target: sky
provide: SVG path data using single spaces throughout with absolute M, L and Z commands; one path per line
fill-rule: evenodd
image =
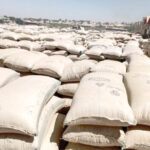
M 57 19 L 61 19 L 80 20 L 88 20 L 106 22 L 130 22 L 141 21 L 143 17 L 148 16 L 150 15 L 150 0 L 0 0 L 0 16 L 6 15 L 8 16 L 23 17 L 21 18 L 30 17 L 36 18 Z

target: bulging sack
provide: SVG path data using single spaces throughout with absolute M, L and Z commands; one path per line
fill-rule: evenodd
M 63 122 L 65 118 L 65 115 L 61 114 L 57 114 L 59 113 L 55 114 L 50 125 L 48 131 L 47 129 L 47 133 L 44 138 L 43 141 L 42 145 L 40 150 L 45 150 L 49 149 L 50 150 L 50 149 L 53 150 L 59 150 L 59 146 L 61 135 L 62 137 L 63 129 Z
M 122 55 L 123 57 L 127 57 L 132 54 L 136 54 L 143 55 L 143 52 L 141 48 L 139 48 L 138 42 L 134 41 L 131 41 L 125 45 L 123 49 L 123 54 Z
M 5 59 L 5 58 L 12 55 L 13 54 L 20 52 L 20 51 L 24 52 L 27 51 L 22 49 L 16 48 L 10 48 L 6 49 L 1 49 L 0 52 L 0 65 L 5 65 L 3 64 Z
M 150 95 L 149 88 L 150 90 L 150 73 L 145 74 L 143 73 L 127 73 L 125 76 L 125 81 L 126 87 L 128 94 L 129 101 L 132 109 L 134 113 L 134 115 L 136 119 L 138 124 L 146 125 L 150 125 L 150 111 L 149 106 L 150 108 L 150 103 L 149 99 Z
M 114 46 L 107 46 L 107 48 L 102 52 L 102 56 L 103 54 L 105 58 L 116 59 L 120 59 L 122 55 L 122 49 L 120 47 Z
M 65 149 L 66 150 L 120 150 L 120 148 L 116 147 L 94 147 L 80 144 L 73 143 L 69 143 Z
M 133 55 L 128 56 L 128 60 L 129 64 L 127 70 L 129 72 L 145 73 L 150 73 L 150 61 L 149 57 L 145 56 L 147 55 L 131 54 Z
M 63 134 L 63 139 L 69 142 L 76 143 L 78 143 L 93 146 L 103 147 L 124 146 L 125 144 L 125 134 L 123 130 L 119 127 L 118 128 L 112 127 L 99 126 L 83 125 L 78 125 L 76 126 L 68 126 L 64 133 Z
M 63 82 L 76 82 L 80 81 L 83 76 L 88 73 L 89 73 L 90 69 L 90 67 L 91 69 L 93 65 L 94 67 L 94 62 L 87 60 L 83 60 L 81 61 L 77 61 L 69 65 L 64 68 L 63 74 L 60 80 Z
M 42 59 L 43 59 L 47 56 L 45 54 L 38 52 L 21 51 L 18 51 L 18 52 L 11 55 L 5 58 L 4 63 L 7 67 L 20 72 L 29 72 L 32 68 L 34 64 Z
M 1 109 L 0 114 L 0 127 L 2 128 L 6 128 L 12 131 L 11 133 L 18 133 L 30 135 L 32 136 L 37 135 L 38 131 L 37 130 L 38 125 L 39 117 L 44 106 L 53 95 L 56 91 L 60 83 L 58 80 L 49 77 L 32 75 L 30 76 L 22 77 L 14 81 L 13 81 L 2 88 L 1 87 L 0 93 L 0 97 L 1 101 L 0 106 Z
M 20 77 L 20 74 L 16 72 L 13 70 L 6 68 L 4 68 L 0 67 L 0 87 L 2 87 L 12 81 Z
M 55 56 L 48 56 L 44 59 L 43 59 L 36 63 L 34 65 L 32 68 L 32 72 L 39 74 L 47 75 L 52 77 L 59 78 L 63 75 L 63 72 L 66 67 L 71 64 L 72 64 L 72 60 L 69 60 L 71 59 L 64 57 L 66 56 L 61 56 L 57 55 Z
M 132 149 L 145 150 L 149 150 L 150 148 L 150 127 L 146 126 L 137 126 L 133 127 L 129 127 L 126 134 L 126 144 L 125 148 L 128 149 Z
M 60 95 L 73 97 L 79 85 L 79 83 L 68 83 L 66 84 L 60 85 L 57 91 L 57 93 L 61 94 Z
M 101 55 L 103 51 L 107 50 L 106 49 L 106 46 L 102 45 L 98 45 L 100 46 L 95 46 L 91 48 L 85 52 L 86 55 L 93 59 L 103 60 L 104 58 L 105 57 Z
M 19 43 L 18 41 L 18 46 L 21 48 L 31 51 L 42 51 L 45 49 L 41 46 L 43 45 L 38 43 L 38 42 L 24 41 L 20 41 Z
M 127 94 L 126 95 L 126 90 L 122 81 L 122 76 L 117 74 L 104 72 L 94 72 L 96 73 L 91 73 L 84 76 L 81 81 L 77 90 L 74 96 L 72 105 L 66 117 L 64 124 L 67 125 L 79 125 L 83 124 L 90 125 L 96 125 L 115 126 L 124 126 L 135 125 L 136 123 L 133 113 L 128 103 Z
M 91 68 L 91 72 L 109 72 L 121 74 L 125 74 L 126 72 L 126 68 L 125 64 L 122 63 L 117 61 L 111 60 L 106 60 L 99 62 L 99 63 Z
M 44 107 L 41 114 L 39 121 L 38 128 L 38 135 L 33 137 L 25 135 L 18 134 L 12 133 L 1 133 L 0 136 L 0 147 L 4 150 L 9 150 L 7 149 L 16 150 L 46 150 L 42 148 L 47 147 L 55 148 L 54 147 L 58 150 L 60 135 L 62 133 L 64 116 L 56 113 L 59 110 L 63 107 L 64 107 L 64 100 L 57 97 L 53 96 L 50 100 Z M 54 125 L 56 125 L 56 128 L 54 128 Z
M 7 48 L 18 48 L 18 45 L 16 41 L 9 40 L 5 39 L 0 39 L 0 48 L 4 49 Z

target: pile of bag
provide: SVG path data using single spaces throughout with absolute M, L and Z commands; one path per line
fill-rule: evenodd
M 21 77 L 19 77 L 19 73 L 17 73 L 9 69 L 2 68 L 0 71 L 1 80 L 0 97 L 1 100 L 0 105 L 1 110 L 0 113 L 0 145 L 1 149 L 6 150 L 10 149 L 13 150 L 44 150 L 47 148 L 58 150 L 59 148 L 59 140 L 63 131 L 63 125 L 64 115 L 60 114 L 56 114 L 59 110 L 63 108 L 65 104 L 65 101 L 55 96 L 54 95 L 57 90 L 59 85 L 60 85 L 60 81 L 49 77 L 44 76 L 32 75 Z
M 122 81 L 122 76 L 116 73 L 106 72 L 94 72 L 84 76 L 81 81 L 73 99 L 72 105 L 65 119 L 64 124 L 68 126 L 63 135 L 63 139 L 69 142 L 69 144 L 66 149 L 74 150 L 77 149 L 86 149 L 86 146 L 89 149 L 94 149 L 94 147 L 101 147 L 99 148 L 108 147 L 109 150 L 113 146 L 115 150 L 119 147 L 125 146 L 125 134 L 122 128 L 126 126 L 135 125 L 136 123 L 133 113 L 128 103 L 127 95 L 126 90 Z M 80 148 L 80 144 L 84 144 L 81 146 Z M 71 143 L 78 143 L 74 144 Z
M 125 148 L 129 149 L 142 150 L 140 149 L 149 150 L 150 130 L 150 117 L 149 119 L 150 113 L 149 108 L 150 104 L 149 100 L 150 94 L 149 95 L 150 83 L 150 70 L 149 72 L 150 64 L 150 60 L 147 56 L 143 55 L 131 55 L 129 59 L 129 63 L 128 72 L 125 76 L 125 83 L 127 90 L 128 94 L 129 102 L 133 111 L 135 118 L 137 121 L 137 126 L 130 127 L 127 129 L 126 138 L 126 144 Z

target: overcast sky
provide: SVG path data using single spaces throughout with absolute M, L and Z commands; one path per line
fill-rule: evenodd
M 122 22 L 131 22 L 143 20 L 141 19 L 145 16 L 146 16 L 150 15 L 150 0 L 0 0 L 0 16 L 6 15 L 10 16 L 23 17 L 29 17 L 53 19 L 70 19 L 81 20 L 79 19 L 88 20 L 98 21 L 107 22 L 105 21 L 113 22 L 117 21 Z

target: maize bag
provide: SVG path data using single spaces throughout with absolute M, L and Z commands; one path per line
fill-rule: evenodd
M 63 107 L 64 107 L 64 100 L 57 97 L 53 96 L 50 100 L 44 107 L 41 114 L 39 121 L 38 128 L 38 135 L 33 137 L 25 135 L 12 133 L 1 133 L 0 136 L 0 147 L 4 150 L 9 150 L 7 149 L 16 150 L 41 150 L 41 147 L 46 147 L 50 145 L 54 146 L 58 149 L 58 142 L 60 137 L 59 137 L 61 133 L 63 128 L 62 128 L 64 117 L 64 116 L 56 114 L 55 116 L 55 113 Z M 55 123 L 57 128 L 54 129 L 54 127 Z M 57 135 L 58 136 L 54 136 L 53 132 Z M 51 141 L 49 140 L 52 139 Z
M 149 57 L 145 56 L 147 55 L 131 54 L 133 55 L 128 56 L 128 60 L 129 64 L 127 70 L 129 72 L 135 72 L 139 73 L 137 72 L 141 73 L 139 72 L 144 73 L 150 73 L 150 61 Z
M 60 95 L 73 97 L 79 85 L 79 83 L 68 83 L 66 84 L 60 85 L 57 91 L 57 93 L 61 94 Z
M 16 72 L 13 70 L 6 68 L 4 68 L 0 67 L 0 87 L 2 87 L 12 81 L 20 77 L 20 74 Z
M 6 129 L 4 128 L 11 130 L 11 133 L 17 133 L 26 134 L 32 136 L 37 135 L 38 131 L 37 126 L 38 128 L 38 123 L 41 112 L 45 104 L 46 104 L 56 91 L 60 83 L 58 80 L 49 77 L 30 75 L 32 76 L 28 76 L 22 77 L 14 81 L 13 81 L 2 88 L 1 87 L 0 93 L 0 97 L 1 101 L 0 106 L 1 109 L 0 114 L 0 127 Z
M 44 59 L 43 59 L 40 61 L 34 64 L 34 66 L 32 68 L 32 72 L 39 74 L 47 75 L 52 77 L 59 78 L 63 75 L 64 68 L 65 69 L 68 65 L 72 64 L 72 60 L 69 60 L 71 59 L 64 57 L 66 56 L 61 56 L 58 55 L 54 56 L 48 56 Z
M 83 60 L 81 61 L 77 61 L 65 67 L 64 72 L 63 70 L 63 74 L 60 80 L 63 82 L 76 82 L 80 81 L 83 76 L 88 73 L 89 73 L 91 67 L 94 66 L 94 62 L 93 62 L 89 60 Z
M 129 127 L 126 134 L 126 144 L 125 148 L 130 149 L 145 150 L 149 150 L 150 148 L 150 127 L 146 126 L 136 126 L 134 127 Z
M 69 143 L 65 149 L 66 150 L 120 150 L 120 148 L 118 147 L 94 147 L 80 144 L 73 143 Z
M 126 87 L 128 94 L 129 101 L 132 109 L 134 113 L 134 115 L 136 119 L 138 124 L 145 125 L 150 125 L 150 111 L 149 106 L 150 108 L 150 103 L 149 99 L 150 95 L 149 88 L 150 90 L 150 74 L 148 73 L 127 73 L 125 76 L 125 81 Z
M 126 72 L 126 68 L 125 64 L 122 63 L 117 61 L 111 60 L 106 60 L 99 62 L 99 63 L 91 68 L 91 72 L 110 72 L 120 74 L 125 74 Z
M 89 125 L 96 125 L 117 126 L 124 126 L 135 125 L 136 123 L 133 113 L 128 103 L 127 94 L 126 95 L 126 90 L 122 81 L 122 76 L 117 74 L 105 72 L 94 72 L 96 73 L 91 73 L 84 76 L 81 81 L 79 86 L 74 96 L 72 105 L 65 119 L 64 125 L 80 125 L 84 124 Z
M 46 55 L 42 53 L 38 52 L 24 51 L 18 51 L 18 52 L 9 56 L 5 58 L 4 63 L 7 67 L 20 72 L 29 72 L 32 68 L 35 63 L 47 57 L 46 56 Z
M 119 127 L 110 127 L 100 126 L 82 125 L 76 125 L 74 126 L 68 126 L 64 133 L 63 134 L 63 139 L 69 142 L 76 143 L 78 143 L 86 145 L 102 147 L 120 146 L 124 146 L 125 144 L 125 134 L 123 130 Z

